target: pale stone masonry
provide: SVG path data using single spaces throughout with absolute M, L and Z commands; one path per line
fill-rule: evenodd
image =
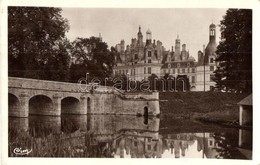
M 130 45 L 125 46 L 125 41 L 123 40 L 118 44 L 115 47 L 118 53 L 119 54 L 115 57 L 116 65 L 113 69 L 114 76 L 124 75 L 128 76 L 129 79 L 139 81 L 146 79 L 153 74 L 157 75 L 158 77 L 162 77 L 166 74 L 174 75 L 172 76 L 176 77 L 179 75 L 187 75 L 188 78 L 191 85 L 191 91 L 207 91 L 213 88 L 215 84 L 212 79 L 213 75 L 213 71 L 217 68 L 217 64 L 215 61 L 216 55 L 215 51 L 217 46 L 216 39 L 216 27 L 213 23 L 209 27 L 209 42 L 206 48 L 207 49 L 203 48 L 203 52 L 198 50 L 198 60 L 197 62 L 189 53 L 186 47 L 186 43 L 181 45 L 181 41 L 178 35 L 175 41 L 175 47 L 170 50 L 166 50 L 163 45 L 161 41 L 157 40 L 152 42 L 152 33 L 150 29 L 147 30 L 146 35 L 146 42 L 143 41 L 143 37 L 140 26 L 137 34 L 137 38 L 132 38 Z
M 59 116 L 64 113 L 69 114 L 111 114 L 134 115 L 142 115 L 146 114 L 150 116 L 155 116 L 160 114 L 159 103 L 159 97 L 158 92 L 142 93 L 137 93 L 119 92 L 115 88 L 111 87 L 98 86 L 94 89 L 89 85 L 83 84 L 67 83 L 51 81 L 9 77 L 8 82 L 8 96 L 9 116 L 22 117 L 27 117 L 31 114 L 38 115 Z

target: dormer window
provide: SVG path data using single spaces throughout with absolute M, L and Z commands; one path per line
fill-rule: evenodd
M 151 51 L 148 51 L 148 57 L 151 57 Z

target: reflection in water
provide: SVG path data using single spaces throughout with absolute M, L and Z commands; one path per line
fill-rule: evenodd
M 128 116 L 124 115 L 120 116 L 108 115 L 63 115 L 60 117 L 34 116 L 30 116 L 29 119 L 25 118 L 9 118 L 9 156 L 18 156 L 13 154 L 13 149 L 17 147 L 32 148 L 33 151 L 27 156 L 36 157 L 106 157 L 135 158 L 227 158 L 244 159 L 248 158 L 241 153 L 241 148 L 252 150 L 252 132 L 243 130 L 234 129 L 228 132 L 204 132 L 200 133 L 194 132 L 183 133 L 174 131 L 168 131 L 171 133 L 160 133 L 159 124 L 161 119 L 155 118 Z

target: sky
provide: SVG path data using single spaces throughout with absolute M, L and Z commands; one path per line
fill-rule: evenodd
M 212 23 L 219 25 L 225 14 L 227 9 L 221 8 L 202 9 L 190 8 L 122 8 L 62 8 L 62 16 L 68 19 L 70 27 L 69 32 L 65 35 L 72 41 L 79 37 L 88 38 L 91 36 L 98 36 L 100 32 L 103 39 L 103 41 L 107 43 L 109 47 L 114 46 L 123 39 L 127 45 L 131 43 L 131 38 L 137 38 L 138 27 L 141 26 L 141 30 L 145 42 L 146 36 L 146 32 L 149 28 L 152 33 L 152 40 L 160 40 L 163 44 L 166 50 L 170 50 L 172 46 L 175 46 L 175 41 L 178 34 L 182 44 L 185 44 L 191 55 L 197 60 L 197 52 L 203 49 L 203 45 L 207 45 L 209 41 L 209 25 Z M 219 26 L 217 26 L 217 42 L 219 41 L 220 35 Z

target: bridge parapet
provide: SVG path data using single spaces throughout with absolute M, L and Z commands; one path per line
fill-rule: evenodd
M 21 78 L 13 77 L 9 77 L 8 80 L 8 85 L 9 87 L 29 89 L 34 89 L 53 90 L 61 91 L 76 92 L 88 92 L 89 89 L 91 89 L 91 85 L 82 84 L 72 83 L 61 82 L 42 80 L 33 79 Z

